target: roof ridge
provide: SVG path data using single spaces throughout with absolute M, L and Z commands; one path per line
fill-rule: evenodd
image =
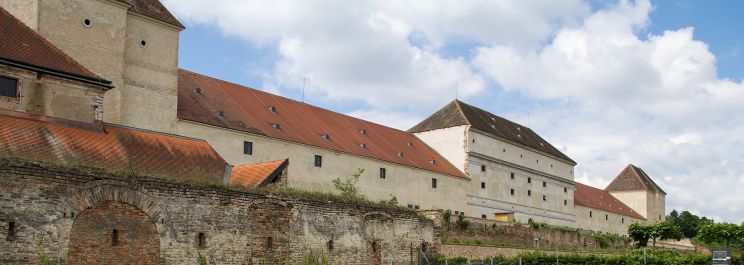
M 608 202 L 604 202 L 609 210 L 605 208 L 605 209 L 600 208 L 590 205 L 583 204 L 583 200 L 576 200 L 576 196 L 581 196 L 580 191 L 574 194 L 576 204 L 586 207 L 605 211 L 612 212 L 618 214 L 635 218 L 646 219 L 646 218 L 624 202 L 605 190 L 601 189 L 585 184 L 578 182 L 576 182 L 577 191 L 583 188 L 590 189 L 594 191 L 603 193 L 599 196 L 608 196 L 613 199 L 622 206 L 619 210 L 626 209 L 632 214 L 635 214 L 636 216 L 627 215 L 626 213 L 622 213 L 618 210 L 614 209 Z

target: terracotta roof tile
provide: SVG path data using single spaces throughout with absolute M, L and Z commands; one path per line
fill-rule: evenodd
M 590 208 L 597 209 L 622 215 L 640 219 L 645 219 L 644 217 L 622 202 L 608 192 L 604 190 L 599 189 L 586 185 L 577 182 L 575 187 L 574 198 L 574 204 Z
M 42 69 L 83 79 L 106 86 L 110 86 L 110 81 L 104 80 L 99 77 L 56 47 L 35 31 L 27 26 L 3 8 L 0 8 L 0 63 L 6 64 L 31 66 Z
M 413 134 L 359 119 L 261 91 L 208 77 L 184 70 L 179 70 L 178 117 L 180 119 L 257 134 L 318 147 L 413 167 L 466 179 L 468 178 L 445 159 Z M 329 134 L 329 140 L 323 138 L 325 134 Z M 403 152 L 403 157 L 399 156 L 399 152 Z
M 230 184 L 239 184 L 244 186 L 253 188 L 258 187 L 265 183 L 272 178 L 275 178 L 288 165 L 288 159 L 281 160 L 242 165 L 234 168 L 233 167 L 230 178 Z
M 0 156 L 14 157 L 63 165 L 79 165 L 103 168 L 115 171 L 133 172 L 143 175 L 162 176 L 185 179 L 197 179 L 203 181 L 222 181 L 227 164 L 206 141 L 146 131 L 107 124 L 98 125 L 5 110 L 0 110 Z
M 135 13 L 149 17 L 181 28 L 185 28 L 170 12 L 159 0 L 117 0 L 120 2 L 128 4 L 132 6 L 131 10 Z
M 604 189 L 608 191 L 621 191 L 644 190 L 659 192 L 666 194 L 643 170 L 631 164 L 630 164 Z
M 575 162 L 529 128 L 495 115 L 482 109 L 466 104 L 458 100 L 455 100 L 433 114 L 423 121 L 411 128 L 408 132 L 419 132 L 465 125 L 470 125 L 474 128 L 489 133 L 513 143 L 541 151 L 575 165 Z

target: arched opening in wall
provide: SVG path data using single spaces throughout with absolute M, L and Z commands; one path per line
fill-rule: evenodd
M 251 258 L 257 261 L 272 264 L 280 259 L 286 259 L 290 253 L 290 241 L 289 234 L 291 214 L 291 207 L 271 202 L 264 202 L 251 205 L 250 210 L 251 234 Z
M 72 264 L 158 264 L 159 260 L 160 241 L 156 226 L 146 213 L 130 204 L 113 201 L 105 201 L 88 208 L 79 213 L 73 224 L 70 236 L 69 247 L 69 257 Z
M 381 240 L 372 240 L 369 242 L 370 258 L 370 262 L 369 264 L 377 265 L 381 265 L 382 263 L 382 251 Z

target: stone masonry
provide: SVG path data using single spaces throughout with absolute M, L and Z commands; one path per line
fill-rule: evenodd
M 298 261 L 311 252 L 343 264 L 409 264 L 417 262 L 418 252 L 422 246 L 428 252 L 436 251 L 439 240 L 434 224 L 410 211 L 327 201 L 283 197 L 216 187 L 196 186 L 153 178 L 123 176 L 95 170 L 55 167 L 14 160 L 0 160 L 0 264 L 36 264 L 37 254 L 42 251 L 54 261 L 68 260 L 75 264 L 196 264 L 200 255 L 217 264 L 255 264 L 265 262 L 270 264 L 279 259 Z

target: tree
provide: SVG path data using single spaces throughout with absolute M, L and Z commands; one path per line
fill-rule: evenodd
M 707 224 L 704 224 L 700 229 L 699 233 L 702 240 L 707 243 L 713 243 L 721 241 L 719 240 L 724 240 L 727 248 L 730 248 L 730 244 L 739 240 L 744 239 L 744 227 L 735 224 L 723 223 L 711 223 Z
M 637 223 L 632 223 L 628 228 L 628 233 L 629 237 L 633 239 L 634 242 L 637 242 L 636 247 L 646 247 L 649 240 L 651 236 L 651 226 Z
M 343 180 L 339 178 L 334 179 L 332 182 L 336 190 L 340 192 L 342 196 L 352 199 L 362 199 L 366 198 L 361 194 L 361 192 L 357 186 L 356 186 L 358 182 L 360 177 L 363 173 L 365 169 L 359 169 L 348 178 Z
M 672 239 L 681 240 L 683 236 L 682 231 L 678 225 L 670 221 L 666 220 L 657 223 L 651 226 L 650 233 L 650 237 L 653 242 L 653 247 L 655 250 L 656 240 L 665 240 Z
M 636 223 L 629 225 L 628 232 L 629 236 L 636 242 L 638 247 L 646 247 L 649 240 L 652 240 L 654 249 L 657 241 L 658 240 L 662 240 L 673 239 L 680 240 L 683 235 L 679 226 L 669 220 L 659 222 L 653 225 L 649 225 Z
M 692 238 L 696 236 L 702 224 L 701 220 L 698 216 L 693 214 L 688 211 L 684 211 L 679 215 L 678 224 L 681 228 L 683 233 L 686 238 Z

